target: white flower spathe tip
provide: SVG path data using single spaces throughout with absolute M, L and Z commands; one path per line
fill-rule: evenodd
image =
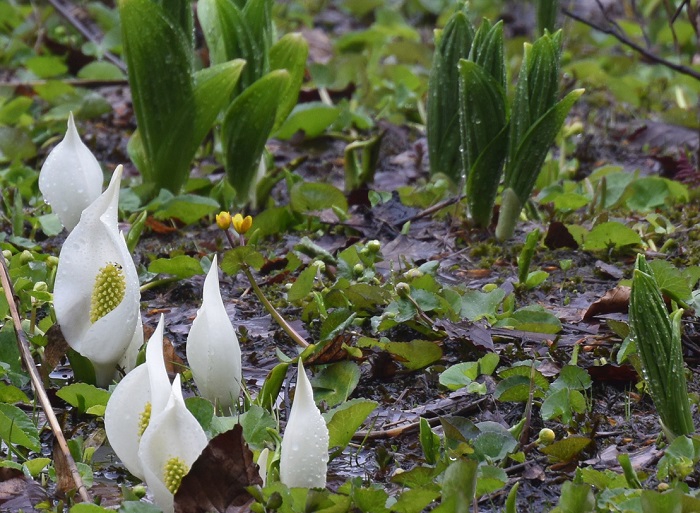
M 117 364 L 124 355 L 134 337 L 139 318 L 140 294 L 137 272 L 125 241 L 117 227 L 117 213 L 122 166 L 118 166 L 106 191 L 84 210 L 79 223 L 67 237 L 60 252 L 54 291 L 54 303 L 57 319 L 66 340 L 73 349 L 92 361 L 96 372 L 98 384 L 105 387 L 111 381 Z
M 151 420 L 142 437 L 138 453 L 143 466 L 146 482 L 153 495 L 155 503 L 166 513 L 174 512 L 173 499 L 181 480 L 208 444 L 206 435 L 198 422 L 185 406 L 182 394 L 179 373 L 173 382 L 169 399 L 165 409 Z
M 280 460 L 280 481 L 288 487 L 317 488 L 324 488 L 326 484 L 327 465 L 329 458 L 328 454 L 329 434 L 325 421 L 315 404 L 313 396 L 313 390 L 305 372 L 302 362 L 299 358 L 297 384 L 290 415 L 283 436 Z
M 39 179 L 39 187 L 47 204 L 51 205 L 52 209 L 66 229 L 70 231 L 78 224 L 82 211 L 100 196 L 103 182 L 103 174 L 99 164 L 93 154 L 81 140 L 77 130 L 71 112 L 69 116 L 67 130 L 64 138 L 49 154 L 41 169 Z
M 198 311 L 187 338 L 186 354 L 196 384 L 202 396 L 213 402 L 226 412 L 236 405 L 241 388 L 242 373 L 241 368 L 241 351 L 235 331 L 224 306 L 219 286 L 217 258 L 214 254 L 210 269 L 205 279 L 202 306 Z
M 114 390 L 108 402 L 105 413 L 105 430 L 112 448 L 127 469 L 134 475 L 144 481 L 145 477 L 138 452 L 142 435 L 150 422 L 151 418 L 155 417 L 164 409 L 171 392 L 171 388 L 165 367 L 163 356 L 163 334 L 164 322 L 162 314 L 158 324 L 148 343 L 145 363 L 127 374 Z

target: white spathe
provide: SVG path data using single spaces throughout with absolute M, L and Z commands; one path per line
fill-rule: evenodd
M 80 221 L 66 239 L 60 252 L 54 290 L 54 306 L 58 322 L 66 340 L 73 349 L 92 361 L 95 368 L 98 385 L 105 386 L 111 382 L 117 364 L 126 352 L 134 337 L 140 316 L 139 309 L 140 297 L 139 282 L 135 266 L 124 239 L 118 228 L 117 215 L 122 166 L 118 166 L 105 192 L 83 211 Z M 123 297 L 115 308 L 94 322 L 90 318 L 92 294 L 100 271 L 111 264 L 120 270 L 125 284 Z
M 144 472 L 146 482 L 154 498 L 155 504 L 162 509 L 164 513 L 172 513 L 174 509 L 173 501 L 174 497 L 166 485 L 166 471 L 171 461 L 177 459 L 184 465 L 186 474 L 208 443 L 206 435 L 197 420 L 186 408 L 182 394 L 179 373 L 173 382 L 169 399 L 163 411 L 152 418 L 142 437 L 138 452 Z
M 128 373 L 115 388 L 107 404 L 105 414 L 105 428 L 111 447 L 127 469 L 135 476 L 144 481 L 145 477 L 138 453 L 142 434 L 151 419 L 164 410 L 171 392 L 171 386 L 168 378 L 163 355 L 163 336 L 164 322 L 162 314 L 159 322 L 147 345 L 145 363 Z
M 226 413 L 237 404 L 241 386 L 242 373 L 241 366 L 241 351 L 235 331 L 224 306 L 219 286 L 217 258 L 214 254 L 210 269 L 205 279 L 203 290 L 203 302 L 193 322 L 187 339 L 186 350 L 187 358 L 196 384 L 201 395 L 219 406 Z
M 100 166 L 94 155 L 81 140 L 75 125 L 72 113 L 70 113 L 65 137 L 49 154 L 41 169 L 39 179 L 39 187 L 47 204 L 51 205 L 53 211 L 58 217 L 64 227 L 70 232 L 78 224 L 82 211 L 101 195 L 103 180 L 103 174 Z
M 280 460 L 280 481 L 288 487 L 315 488 L 324 488 L 326 484 L 327 465 L 329 458 L 328 454 L 329 434 L 325 421 L 315 403 L 313 396 L 313 390 L 305 372 L 301 359 L 299 358 L 297 383 L 290 415 L 283 436 Z

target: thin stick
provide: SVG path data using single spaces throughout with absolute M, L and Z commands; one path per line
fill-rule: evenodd
M 26 337 L 21 327 L 17 297 L 14 291 L 4 257 L 0 257 L 0 282 L 3 288 L 10 310 L 18 345 L 22 360 L 29 373 L 36 395 L 45 413 L 56 440 L 66 460 L 78 492 L 82 500 L 87 503 L 92 502 L 86 488 L 82 482 L 79 471 L 72 457 L 61 429 L 43 385 L 38 370 L 32 357 Z
M 694 78 L 700 81 L 700 73 L 690 67 L 675 63 L 665 59 L 648 50 L 642 46 L 636 43 L 624 34 L 612 29 L 601 26 L 572 12 L 565 8 L 562 8 L 562 12 L 567 16 L 605 34 L 611 35 L 625 45 L 631 48 L 651 61 L 683 74 Z
M 91 42 L 97 45 L 100 43 L 92 31 L 73 15 L 68 7 L 58 0 L 48 0 L 49 2 L 59 14 L 63 17 L 82 35 Z M 127 68 L 124 62 L 116 56 L 110 52 L 105 52 L 104 57 L 123 71 L 127 71 Z

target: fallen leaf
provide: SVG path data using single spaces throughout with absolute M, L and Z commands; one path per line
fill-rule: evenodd
M 563 223 L 557 221 L 550 223 L 544 242 L 549 249 L 555 249 L 566 248 L 577 249 L 579 245 L 575 239 Z
M 624 313 L 628 311 L 631 288 L 626 286 L 619 286 L 607 291 L 603 297 L 593 302 L 584 314 L 583 320 L 587 320 L 598 315 L 613 313 Z
M 349 346 L 354 335 L 350 333 L 341 333 L 326 343 L 316 352 L 311 355 L 305 362 L 307 365 L 316 364 L 325 364 L 349 359 L 346 349 L 342 346 Z
M 253 460 L 253 454 L 243 438 L 243 429 L 239 423 L 231 430 L 221 434 L 212 439 L 182 481 L 174 499 L 175 513 L 208 513 L 213 511 L 219 513 L 240 513 L 249 511 L 253 498 L 245 488 L 249 486 L 262 484 L 257 465 Z
M 23 511 L 27 513 L 39 512 L 32 506 L 48 499 L 48 495 L 40 484 L 26 477 L 21 470 L 10 468 L 0 468 L 0 511 Z
M 44 351 L 44 359 L 43 364 L 48 372 L 52 370 L 61 362 L 67 351 L 69 346 L 64 337 L 60 328 L 57 324 L 53 324 L 46 333 L 47 339 L 48 341 Z

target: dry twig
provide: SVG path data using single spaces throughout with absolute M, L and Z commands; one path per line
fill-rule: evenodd
M 72 457 L 59 423 L 43 385 L 40 375 L 31 354 L 28 341 L 21 327 L 17 297 L 14 291 L 4 257 L 0 257 L 0 281 L 8 303 L 16 335 L 21 358 L 28 372 L 37 397 L 44 411 L 55 438 L 67 463 L 78 493 L 84 502 L 90 503 L 91 499 L 85 486 L 82 482 L 78 468 Z

